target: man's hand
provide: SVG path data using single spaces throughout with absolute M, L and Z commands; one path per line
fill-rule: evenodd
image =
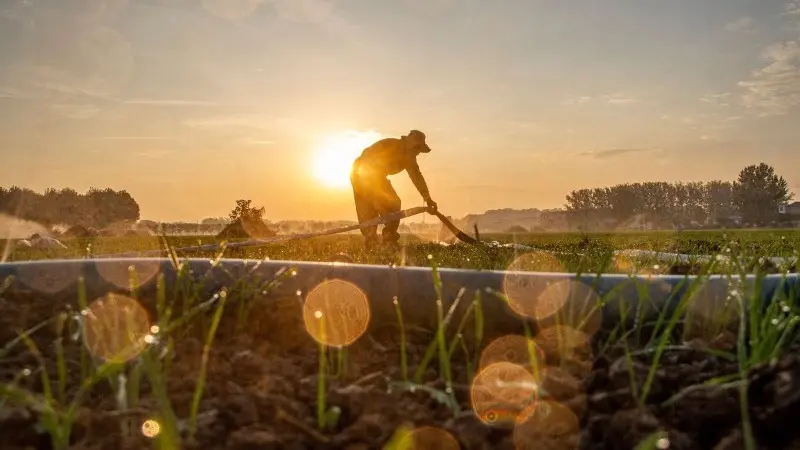
M 425 202 L 428 207 L 434 211 L 437 211 L 438 207 L 437 203 L 434 201 L 429 197 L 425 199 Z

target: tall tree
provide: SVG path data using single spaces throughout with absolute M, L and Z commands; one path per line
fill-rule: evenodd
M 737 180 L 734 184 L 734 201 L 745 222 L 761 224 L 769 222 L 777 217 L 779 205 L 792 199 L 793 195 L 789 192 L 788 184 L 784 178 L 776 174 L 773 167 L 762 162 L 757 165 L 750 165 L 741 170 Z
M 252 202 L 251 200 L 245 200 L 241 199 L 236 201 L 236 207 L 230 212 L 229 217 L 232 222 L 240 219 L 243 221 L 263 221 L 263 216 L 265 213 L 265 207 L 256 208 L 251 206 Z

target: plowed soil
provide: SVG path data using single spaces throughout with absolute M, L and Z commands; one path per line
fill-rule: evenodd
M 699 343 L 671 348 L 663 354 L 644 405 L 635 400 L 649 373 L 651 353 L 641 352 L 628 359 L 617 350 L 597 358 L 605 333 L 597 332 L 588 348 L 574 349 L 568 358 L 549 353 L 538 379 L 542 393 L 533 401 L 474 412 L 474 374 L 472 378 L 461 350 L 452 356 L 453 393 L 460 409 L 456 411 L 439 397 L 447 393 L 434 356 L 422 382 L 427 388 L 409 389 L 401 387 L 400 334 L 397 328 L 371 329 L 348 348 L 341 375 L 328 376 L 327 406 L 340 408 L 340 415 L 331 428 L 320 430 L 316 422 L 317 383 L 319 346 L 305 330 L 298 298 L 279 299 L 258 298 L 244 324 L 237 322 L 233 307 L 224 315 L 209 355 L 206 387 L 199 407 L 198 430 L 193 440 L 184 435 L 181 447 L 203 449 L 383 449 L 401 426 L 415 431 L 409 439 L 417 445 L 395 448 L 488 449 L 632 449 L 661 430 L 650 448 L 691 449 L 744 449 L 740 402 L 740 382 L 703 385 L 706 381 L 738 373 L 735 361 L 709 355 Z M 749 374 L 747 410 L 759 448 L 777 449 L 800 448 L 800 348 L 795 348 L 771 364 L 758 367 Z M 144 435 L 142 427 L 149 419 L 158 422 L 158 408 L 149 383 L 143 376 L 138 404 L 122 411 L 109 382 L 98 383 L 79 408 L 71 437 L 71 449 L 154 448 L 154 439 Z M 174 335 L 174 357 L 167 373 L 169 399 L 180 424 L 186 423 L 202 361 L 204 334 L 211 322 L 209 313 L 193 327 Z M 28 329 L 64 309 L 28 291 L 7 291 L 0 300 L 0 343 L 8 343 L 16 337 L 15 330 Z M 37 430 L 37 409 L 9 400 L 0 405 L 0 449 L 51 448 L 49 436 Z M 67 399 L 72 399 L 79 386 L 81 341 L 71 339 L 67 330 L 58 335 L 55 326 L 46 326 L 31 335 L 46 361 L 53 387 L 57 379 L 54 340 L 62 335 L 66 348 Z M 21 343 L 0 357 L 0 380 L 6 384 L 17 378 L 19 385 L 34 393 L 43 393 L 37 358 Z M 433 334 L 411 327 L 407 330 L 409 373 L 414 373 Z M 477 353 L 501 336 L 486 336 Z M 332 372 L 338 370 L 334 350 L 329 350 Z M 500 357 L 512 360 L 517 356 L 507 352 Z M 20 377 L 26 368 L 32 373 Z

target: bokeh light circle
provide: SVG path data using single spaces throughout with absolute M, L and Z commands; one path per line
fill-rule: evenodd
M 367 297 L 359 287 L 352 283 L 340 279 L 324 280 L 309 292 L 303 306 L 303 314 L 306 330 L 317 342 L 327 345 L 337 347 L 349 346 L 366 332 L 369 322 L 371 313 Z
M 552 282 L 542 277 L 533 276 L 530 272 L 564 272 L 563 266 L 554 255 L 545 252 L 533 251 L 518 256 L 508 267 L 503 279 L 503 290 L 508 300 L 510 308 L 518 315 L 535 319 L 547 318 L 560 309 L 567 298 L 559 299 L 552 296 L 545 298 L 540 298 L 542 294 Z
M 149 438 L 153 438 L 157 437 L 160 433 L 161 429 L 160 424 L 155 420 L 149 419 L 144 421 L 141 427 L 141 431 L 144 436 Z
M 477 417 L 484 423 L 491 426 L 501 428 L 513 427 L 520 412 L 530 405 L 536 403 L 538 396 L 538 384 L 531 373 L 524 367 L 507 362 L 498 362 L 483 368 L 474 378 L 471 385 L 470 394 L 472 407 Z
M 560 403 L 548 400 L 540 402 L 521 413 L 513 433 L 514 442 L 517 450 L 538 450 L 542 449 L 565 450 L 572 450 L 578 447 L 580 436 L 580 423 L 578 418 L 572 410 Z
M 601 299 L 595 290 L 583 282 L 569 279 L 563 279 L 548 285 L 540 294 L 537 302 L 540 313 L 538 317 L 541 328 L 556 325 L 568 326 L 589 335 L 593 335 L 601 328 L 602 319 Z
M 538 345 L 546 355 L 548 361 L 559 360 L 562 364 L 568 362 L 575 366 L 574 370 L 583 373 L 590 371 L 593 358 L 593 353 L 589 336 L 582 332 L 567 326 L 553 326 L 541 330 L 534 339 Z
M 479 366 L 481 370 L 495 363 L 505 362 L 517 365 L 525 368 L 538 379 L 538 375 L 543 369 L 545 365 L 545 357 L 544 353 L 536 344 L 535 340 L 527 338 L 521 335 L 506 335 L 498 338 L 489 343 L 483 350 L 480 357 Z
M 55 263 L 53 264 L 20 264 L 17 269 L 16 276 L 27 287 L 35 291 L 46 294 L 56 294 L 77 283 L 80 272 L 80 268 L 78 264 L 63 263 Z
M 739 282 L 735 281 L 728 283 L 713 283 L 707 280 L 691 292 L 687 304 L 688 309 L 685 321 L 684 336 L 685 340 L 700 340 L 706 343 L 713 342 L 726 332 L 730 334 L 738 327 L 741 302 L 746 295 Z
M 146 347 L 151 328 L 151 321 L 148 313 L 142 305 L 134 299 L 118 294 L 109 294 L 92 302 L 82 313 L 84 321 L 83 335 L 85 347 L 95 356 L 111 362 L 126 362 L 138 356 Z

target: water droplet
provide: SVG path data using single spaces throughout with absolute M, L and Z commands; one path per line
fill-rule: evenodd
M 153 344 L 155 341 L 155 337 L 149 334 L 144 337 L 144 339 L 145 343 L 149 344 Z
M 428 260 L 432 260 L 433 259 L 433 255 L 432 254 L 428 254 L 427 257 Z
M 297 296 L 301 296 L 302 295 L 302 291 L 298 289 L 296 292 L 296 294 Z
M 322 311 L 318 310 L 316 311 L 315 311 L 314 315 L 317 319 L 321 319 L 323 314 L 322 315 Z
M 660 438 L 656 443 L 656 447 L 661 450 L 665 450 L 669 448 L 670 446 L 670 442 L 668 438 Z
M 220 296 L 221 298 L 225 298 L 227 297 L 227 293 L 226 291 L 222 291 L 221 293 L 220 291 Z
M 24 368 L 22 371 L 22 375 L 28 377 L 26 376 L 30 376 L 32 372 L 29 368 Z
M 151 334 L 155 334 L 159 333 L 160 329 L 158 325 L 152 325 L 150 329 Z

